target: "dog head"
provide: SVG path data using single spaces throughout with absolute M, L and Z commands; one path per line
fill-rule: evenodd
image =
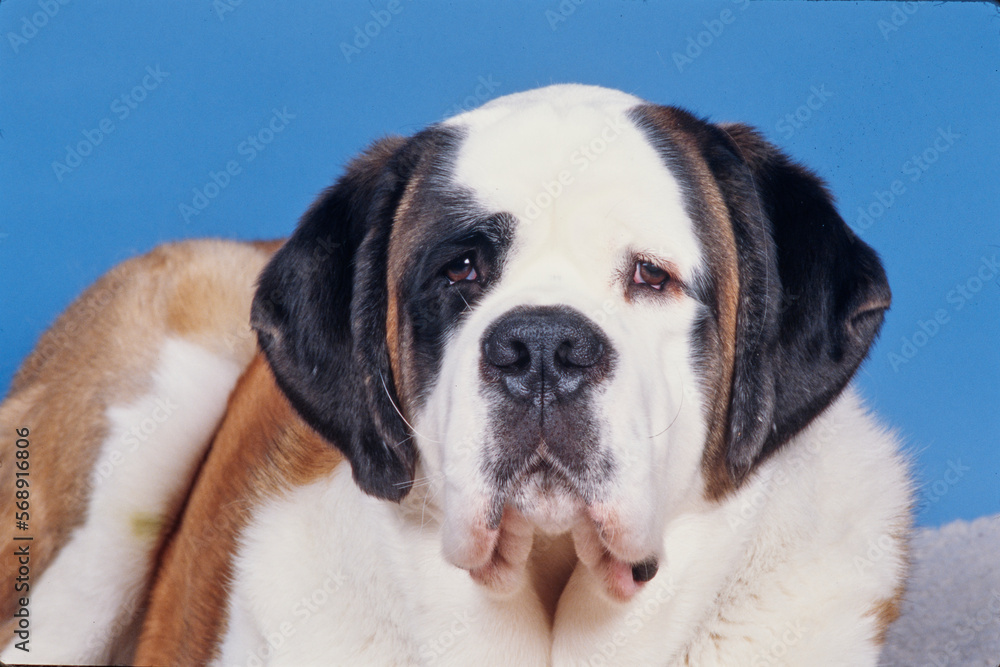
M 280 386 L 306 421 L 346 454 L 359 487 L 376 497 L 400 501 L 418 476 L 441 511 L 444 556 L 498 592 L 517 587 L 534 532 L 572 533 L 580 560 L 600 573 L 611 596 L 625 600 L 655 573 L 666 523 L 693 503 L 720 500 L 834 400 L 865 357 L 891 298 L 880 259 L 844 225 L 820 179 L 791 161 L 748 126 L 710 124 L 679 109 L 653 105 L 623 93 L 587 86 L 555 86 L 502 98 L 405 139 L 391 138 L 373 144 L 313 206 L 261 276 L 252 321 Z

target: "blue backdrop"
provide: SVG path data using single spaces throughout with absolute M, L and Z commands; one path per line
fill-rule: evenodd
M 5 0 L 0 9 L 0 390 L 46 326 L 86 286 L 116 262 L 167 240 L 208 235 L 246 239 L 286 235 L 317 192 L 334 179 L 350 156 L 381 134 L 405 133 L 499 95 L 556 82 L 583 82 L 619 88 L 653 101 L 681 105 L 712 119 L 750 122 L 829 181 L 845 218 L 885 259 L 895 297 L 885 328 L 858 381 L 873 405 L 906 438 L 922 483 L 920 522 L 931 525 L 1000 511 L 1000 384 L 1000 247 L 998 163 L 1000 152 L 1000 13 L 990 3 L 872 2 L 669 2 L 557 0 L 501 3 L 392 0 L 274 3 L 252 0 L 153 3 L 52 0 Z

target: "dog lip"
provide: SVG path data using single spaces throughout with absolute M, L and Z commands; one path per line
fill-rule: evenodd
M 467 568 L 472 579 L 495 595 L 504 596 L 511 594 L 523 585 L 526 575 L 527 563 L 533 542 L 534 528 L 515 508 L 506 507 L 487 559 L 474 567 Z
M 647 559 L 637 564 L 631 564 L 616 557 L 605 549 L 594 568 L 595 573 L 602 579 L 606 592 L 611 598 L 620 602 L 626 602 L 632 599 L 646 584 L 655 575 L 657 567 L 655 557 Z
M 616 544 L 609 543 L 608 534 L 614 527 L 613 523 L 598 521 L 593 514 L 606 515 L 606 511 L 595 512 L 592 505 L 588 510 L 588 516 L 582 518 L 573 528 L 572 535 L 577 555 L 583 565 L 590 569 L 602 584 L 605 592 L 611 599 L 621 602 L 630 600 L 651 580 L 656 576 L 659 566 L 659 558 L 654 549 L 647 551 L 638 545 L 627 545 L 618 540 Z M 624 547 L 635 547 L 629 550 Z

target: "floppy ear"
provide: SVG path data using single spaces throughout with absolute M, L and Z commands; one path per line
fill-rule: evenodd
M 385 265 L 387 248 L 394 212 L 414 162 L 406 158 L 405 139 L 391 138 L 376 143 L 350 164 L 345 175 L 310 207 L 287 242 L 278 251 L 262 273 L 252 307 L 251 322 L 280 387 L 306 422 L 347 456 L 359 488 L 374 496 L 397 501 L 407 494 L 412 481 L 416 455 L 407 426 L 397 411 L 398 402 L 387 350 L 385 324 L 387 293 Z
M 740 281 L 735 365 L 729 410 L 727 466 L 734 481 L 739 482 L 754 464 L 781 446 L 823 411 L 842 391 L 868 352 L 879 331 L 891 296 L 884 269 L 875 251 L 852 233 L 835 209 L 832 198 L 818 177 L 789 159 L 752 129 L 742 125 L 720 126 L 731 143 L 729 148 L 739 161 L 736 167 L 721 168 L 721 161 L 709 159 L 727 200 L 736 239 Z

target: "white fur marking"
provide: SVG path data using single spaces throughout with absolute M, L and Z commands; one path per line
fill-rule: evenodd
M 127 405 L 111 405 L 107 411 L 109 430 L 92 476 L 93 486 L 85 523 L 77 529 L 38 583 L 31 597 L 31 651 L 27 654 L 9 647 L 2 654 L 3 661 L 78 664 L 106 663 L 108 648 L 125 638 L 118 636 L 133 614 L 146 585 L 155 552 L 160 543 L 161 531 L 172 520 L 206 445 L 224 413 L 230 392 L 243 367 L 182 339 L 167 339 L 163 345 L 150 392 Z
M 229 624 L 219 664 L 226 667 L 251 664 L 282 665 L 328 664 L 331 660 L 342 666 L 425 664 L 495 666 L 548 664 L 549 627 L 534 593 L 527 589 L 501 602 L 489 598 L 465 573 L 442 560 L 437 523 L 421 516 L 419 504 L 408 497 L 401 506 L 367 497 L 354 485 L 347 464 L 338 467 L 329 478 L 301 487 L 259 508 L 242 538 L 231 595 L 250 613 Z M 359 526 L 378 527 L 372 530 L 358 530 Z

